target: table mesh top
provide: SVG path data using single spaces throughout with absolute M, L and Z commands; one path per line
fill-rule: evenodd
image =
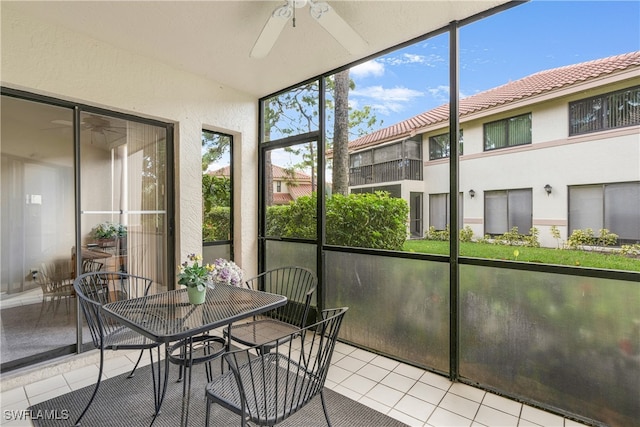
M 223 326 L 241 319 L 270 310 L 285 304 L 287 300 L 284 296 L 224 285 L 216 285 L 215 288 L 208 288 L 205 303 L 198 305 L 189 304 L 186 288 L 107 304 L 103 308 L 109 318 L 113 318 L 156 341 L 163 342 L 170 342 Z

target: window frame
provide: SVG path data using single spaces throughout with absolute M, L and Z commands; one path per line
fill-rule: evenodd
M 512 213 L 510 207 L 511 200 L 510 193 L 521 192 L 528 192 L 529 206 L 528 218 L 527 220 L 530 225 L 525 233 L 519 227 L 517 232 L 521 235 L 530 235 L 533 224 L 533 193 L 532 188 L 515 188 L 513 189 L 489 190 L 484 192 L 484 234 L 494 237 L 499 236 L 511 230 L 518 223 L 522 221 L 522 219 L 511 220 Z M 507 226 L 505 231 L 501 232 L 491 232 L 487 230 L 488 218 L 488 205 L 487 198 L 500 193 L 505 193 L 506 201 L 506 212 L 504 212 Z
M 447 132 L 442 134 L 434 135 L 429 137 L 429 142 L 428 146 L 429 150 L 429 160 L 437 160 L 450 157 L 450 146 L 449 133 Z M 463 154 L 463 129 L 460 129 L 459 138 L 459 155 L 462 156 Z M 444 144 L 440 147 L 441 155 L 436 156 L 432 153 L 434 153 L 433 146 L 436 144 Z M 446 139 L 446 141 L 438 142 L 437 143 L 436 138 L 441 138 Z M 446 154 L 441 153 L 446 150 Z
M 528 145 L 532 144 L 532 125 L 533 121 L 532 112 L 521 114 L 515 116 L 511 116 L 506 118 L 489 122 L 483 124 L 483 151 L 491 151 L 524 145 Z M 526 142 L 512 143 L 510 133 L 511 128 L 510 124 L 515 122 L 515 120 L 525 117 L 528 117 L 529 123 L 529 128 L 528 137 Z M 487 147 L 487 143 L 488 137 L 487 138 L 488 127 L 492 125 L 497 125 L 499 124 L 504 124 L 504 128 L 505 136 L 504 134 L 505 145 L 497 147 Z
M 613 228 L 610 217 L 615 214 L 607 210 L 614 206 L 618 206 L 618 204 L 610 202 L 611 194 L 607 194 L 608 188 L 615 192 L 615 187 L 626 186 L 630 187 L 634 185 L 638 187 L 640 193 L 640 181 L 629 181 L 625 182 L 619 182 L 588 184 L 584 184 L 568 186 L 568 210 L 567 214 L 568 224 L 568 236 L 571 236 L 574 230 L 583 230 L 587 228 L 591 228 L 596 236 L 601 230 L 606 228 L 610 232 L 618 235 L 618 244 L 634 244 L 640 242 L 640 234 L 637 238 L 632 236 L 619 234 L 620 229 Z M 592 227 L 577 228 L 573 226 L 576 222 L 585 221 L 583 218 L 576 218 L 572 213 L 576 205 L 581 206 L 580 202 L 584 203 L 586 200 L 577 200 L 574 195 L 574 190 L 589 190 L 587 189 L 599 190 L 598 201 L 602 205 L 596 206 L 592 210 L 580 209 L 579 212 L 588 211 L 597 214 L 597 219 L 600 223 L 600 226 L 596 228 Z M 625 205 L 617 215 L 627 212 L 633 212 L 635 208 Z M 614 222 L 619 225 L 619 220 Z
M 623 102 L 628 106 L 633 100 L 634 95 L 640 102 L 640 85 L 630 87 L 570 102 L 568 105 L 568 136 L 574 136 L 581 135 L 626 127 L 631 126 L 640 125 L 640 106 L 636 106 L 637 114 L 631 114 L 630 107 L 623 113 L 624 117 L 620 117 L 620 114 L 615 115 L 614 119 L 621 120 L 627 119 L 628 123 L 622 124 L 615 123 L 612 127 L 611 124 L 612 100 L 619 95 L 630 95 L 618 100 Z M 583 116 L 580 122 L 576 123 L 576 111 L 582 112 Z M 587 110 L 593 114 L 591 121 L 587 115 Z M 581 128 L 586 125 L 589 129 L 580 131 L 576 128 Z M 598 128 L 594 129 L 591 127 L 594 122 Z M 594 108 L 597 102 L 599 108 Z M 588 104 L 593 105 L 590 109 Z M 616 105 L 620 106 L 620 102 Z

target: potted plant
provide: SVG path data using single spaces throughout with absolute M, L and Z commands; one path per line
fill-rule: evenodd
M 211 276 L 212 283 L 218 284 L 216 283 L 234 286 L 243 286 L 243 272 L 239 266 L 232 261 L 221 258 L 219 258 L 213 261 Z
M 208 284 L 211 280 L 211 272 L 214 268 L 210 264 L 202 265 L 199 263 L 202 259 L 202 255 L 189 254 L 186 261 L 180 265 L 180 271 L 178 275 L 178 283 L 187 287 L 187 291 L 190 304 L 200 304 L 204 303 L 206 295 L 206 289 Z M 189 265 L 189 261 L 191 261 L 192 265 Z
M 106 221 L 95 226 L 92 230 L 91 234 L 100 247 L 115 246 L 116 239 L 126 237 L 127 233 L 127 229 L 125 225 L 108 221 Z

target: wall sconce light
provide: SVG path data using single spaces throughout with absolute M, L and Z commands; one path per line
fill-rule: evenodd
M 547 195 L 550 195 L 552 191 L 552 187 L 548 184 L 547 183 L 544 187 L 545 192 L 546 190 Z
M 475 194 L 475 192 L 472 188 L 470 191 L 469 189 L 469 194 L 471 198 L 474 198 Z

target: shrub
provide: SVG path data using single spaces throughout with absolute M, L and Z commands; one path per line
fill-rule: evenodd
M 587 228 L 583 230 L 579 229 L 574 229 L 566 244 L 572 249 L 577 249 L 584 246 L 612 246 L 616 244 L 619 236 L 606 229 L 599 229 L 599 236 L 595 236 L 593 229 Z
M 436 230 L 434 226 L 430 226 L 428 230 L 426 231 L 424 236 L 426 240 L 443 241 L 449 241 L 450 237 L 450 232 L 448 224 L 444 230 Z M 459 231 L 459 237 L 460 241 L 465 242 L 471 242 L 473 237 L 473 231 L 470 226 L 466 226 Z
M 512 246 L 540 247 L 538 238 L 539 234 L 539 230 L 535 227 L 531 227 L 529 235 L 523 235 L 518 233 L 518 227 L 512 227 L 512 229 L 504 234 L 491 239 L 491 236 L 487 235 L 478 242 L 485 243 L 489 243 Z
M 202 233 L 204 242 L 209 242 L 219 240 L 229 240 L 231 232 L 230 227 L 230 207 L 213 207 L 204 215 L 203 222 L 203 228 Z
M 326 213 L 327 222 L 326 231 L 326 240 L 328 244 L 344 246 L 394 250 L 401 250 L 407 237 L 407 222 L 409 211 L 407 203 L 404 199 L 390 197 L 388 193 L 382 192 L 362 193 L 345 196 L 336 194 L 327 200 Z
M 473 231 L 470 226 L 466 225 L 459 233 L 461 243 L 462 242 L 471 242 L 473 238 Z
M 376 192 L 378 193 L 362 193 L 345 196 L 337 194 L 326 200 L 326 244 L 344 246 L 394 250 L 401 250 L 407 237 L 408 204 L 402 199 L 389 197 L 388 193 Z M 267 235 L 294 238 L 315 239 L 317 218 L 316 197 L 315 195 L 302 197 L 286 206 L 272 206 L 267 209 Z
M 620 251 L 621 254 L 629 256 L 634 257 L 640 256 L 640 244 L 635 243 L 637 244 L 629 245 L 622 245 Z
M 450 235 L 448 224 L 444 230 L 436 230 L 435 226 L 430 226 L 428 230 L 426 231 L 425 236 L 425 240 L 444 241 L 449 241 Z

